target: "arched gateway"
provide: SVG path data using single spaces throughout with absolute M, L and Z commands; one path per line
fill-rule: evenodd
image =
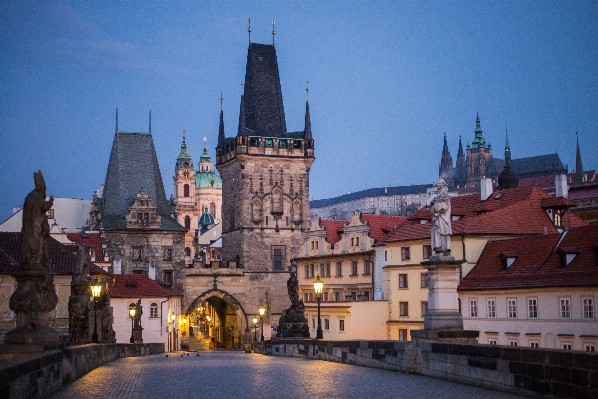
M 201 328 L 202 333 L 214 338 L 215 343 L 217 347 L 221 347 L 232 348 L 245 343 L 249 326 L 247 315 L 239 301 L 227 292 L 219 289 L 211 289 L 206 291 L 193 300 L 187 309 L 186 313 L 189 319 L 193 321 L 196 316 L 202 317 Z M 210 314 L 205 314 L 199 315 L 200 311 L 205 312 L 207 307 Z M 209 306 L 203 306 L 207 303 Z

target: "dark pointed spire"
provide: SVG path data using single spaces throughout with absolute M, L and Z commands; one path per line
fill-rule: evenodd
M 578 132 L 576 128 L 576 160 L 575 179 L 575 183 L 583 183 L 585 179 L 583 167 L 579 145 Z
M 152 131 L 152 118 L 151 109 L 149 112 L 149 132 L 151 135 Z
M 118 108 L 116 108 L 116 116 L 115 129 L 115 133 L 118 133 Z
M 306 107 L 305 120 L 304 135 L 304 139 L 308 140 L 312 140 L 312 134 L 310 117 L 309 104 L 308 100 L 306 98 Z M 310 88 L 306 88 L 306 93 L 308 93 L 309 89 Z
M 454 173 L 453 166 L 452 157 L 449 151 L 446 137 L 446 133 L 444 133 L 444 137 L 443 148 L 441 158 L 441 162 L 439 168 L 439 178 L 445 180 L 451 187 L 454 182 Z
M 245 117 L 244 97 L 243 93 L 241 96 L 240 109 L 239 122 L 238 131 L 238 135 L 244 135 L 246 130 Z
M 505 189 L 518 187 L 519 179 L 518 175 L 515 171 L 511 169 L 510 160 L 511 162 L 511 154 L 510 147 L 508 139 L 508 132 L 506 133 L 505 154 L 505 165 L 503 171 L 499 175 L 497 181 L 498 181 L 498 185 L 497 189 L 501 190 Z
M 458 151 L 455 169 L 455 185 L 460 187 L 465 186 L 467 181 L 466 172 L 466 161 L 461 140 L 461 136 L 459 136 L 459 140 Z
M 224 142 L 225 138 L 224 124 L 223 113 L 223 109 L 222 105 L 223 101 L 222 93 L 221 91 L 220 103 L 221 101 L 220 120 L 219 129 L 218 142 L 218 146 L 219 146 Z

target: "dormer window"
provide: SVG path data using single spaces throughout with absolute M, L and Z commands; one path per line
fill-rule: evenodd
M 352 237 L 351 240 L 351 246 L 359 246 L 359 237 Z
M 515 261 L 519 256 L 517 253 L 511 252 L 502 252 L 499 257 L 501 260 L 503 270 L 504 269 L 508 269 Z
M 319 242 L 316 240 L 312 241 L 311 242 L 311 250 L 318 250 L 319 248 Z
M 571 263 L 575 258 L 577 255 L 581 253 L 581 250 L 576 248 L 562 248 L 557 251 L 559 258 L 559 263 L 561 267 L 565 267 Z

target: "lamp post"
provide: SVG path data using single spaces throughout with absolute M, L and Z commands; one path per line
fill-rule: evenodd
M 264 305 L 260 303 L 258 309 L 261 321 L 260 334 L 261 332 L 261 341 L 264 341 L 263 322 L 263 320 L 265 313 L 266 309 Z
M 92 335 L 92 343 L 98 343 L 97 320 L 97 303 L 98 299 L 100 296 L 102 287 L 99 282 L 97 278 L 96 278 L 93 284 L 91 284 L 91 288 L 94 304 L 94 331 Z
M 258 320 L 255 316 L 252 321 L 253 321 L 254 337 L 254 341 L 257 341 L 257 328 L 256 323 L 257 325 Z
M 129 316 L 131 319 L 131 327 L 132 325 L 131 332 L 130 343 L 134 343 L 134 332 L 133 334 L 134 328 L 134 320 L 136 312 L 136 307 L 134 306 L 130 306 L 129 309 Z
M 323 339 L 323 333 L 321 325 L 320 308 L 321 297 L 323 289 L 324 282 L 321 280 L 319 275 L 317 275 L 317 277 L 315 281 L 314 282 L 314 289 L 317 297 L 318 309 L 318 323 L 317 328 L 316 339 Z

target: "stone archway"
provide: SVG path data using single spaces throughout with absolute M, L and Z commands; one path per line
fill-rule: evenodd
M 245 343 L 245 335 L 244 333 L 248 331 L 249 325 L 247 318 L 247 315 L 239 301 L 232 296 L 232 295 L 225 291 L 217 289 L 213 289 L 206 291 L 193 300 L 187 309 L 186 314 L 192 314 L 199 304 L 215 299 L 221 300 L 222 301 L 232 308 L 239 322 L 239 329 L 241 333 L 238 335 L 240 344 Z

